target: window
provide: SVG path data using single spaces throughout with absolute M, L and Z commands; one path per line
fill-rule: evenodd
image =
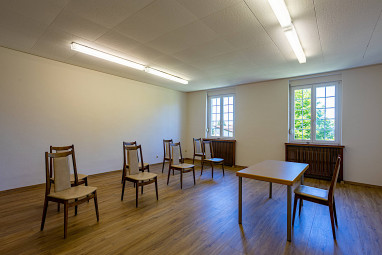
M 329 82 L 310 85 L 296 86 L 292 86 L 290 90 L 291 91 L 290 120 L 290 138 L 289 140 L 294 142 L 319 143 L 329 144 L 331 143 L 340 144 L 341 140 L 340 111 L 340 82 Z
M 234 95 L 230 94 L 231 95 L 227 95 L 209 96 L 208 99 L 208 128 L 207 126 L 208 133 L 208 137 L 226 138 L 234 136 Z

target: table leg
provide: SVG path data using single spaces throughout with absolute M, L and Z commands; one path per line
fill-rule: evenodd
M 304 173 L 301 177 L 300 182 L 301 180 L 301 185 L 305 184 L 304 183 Z
M 292 193 L 291 191 L 292 187 L 288 185 L 287 188 L 287 241 L 291 242 L 291 209 Z
M 238 205 L 239 209 L 238 207 L 238 223 L 241 224 L 242 224 L 242 177 L 239 177 L 239 190 Z
M 270 182 L 269 185 L 269 198 L 272 198 L 272 182 Z

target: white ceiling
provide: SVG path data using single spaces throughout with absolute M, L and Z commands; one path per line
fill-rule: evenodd
M 253 82 L 324 72 L 374 64 L 382 63 L 382 0 L 285 0 L 305 52 L 307 57 L 307 64 L 299 64 L 267 0 L 71 0 L 0 0 L 0 45 L 9 48 L 74 65 L 181 91 L 191 91 L 236 85 Z M 184 85 L 132 69 L 72 51 L 70 47 L 70 42 L 77 42 L 178 76 L 189 80 L 189 85 Z

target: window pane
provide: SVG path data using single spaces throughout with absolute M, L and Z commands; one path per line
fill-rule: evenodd
M 303 120 L 303 128 L 305 129 L 309 129 L 310 131 L 311 127 L 311 120 Z
M 303 131 L 303 140 L 310 140 L 311 138 L 311 130 L 309 129 L 306 130 L 305 128 Z
M 335 97 L 335 86 L 329 86 L 327 87 L 326 88 L 326 97 Z
M 233 113 L 229 113 L 229 120 L 233 120 Z
M 229 99 L 229 104 L 232 104 L 233 106 L 233 96 L 230 96 Z
M 302 119 L 302 111 L 295 111 L 295 119 Z
M 295 100 L 295 110 L 302 110 L 302 100 Z
M 317 109 L 316 110 L 316 140 L 327 141 L 335 141 L 335 86 L 328 86 L 326 87 L 316 87 L 316 105 Z
M 325 98 L 317 98 L 316 101 L 316 107 L 317 109 L 321 108 L 325 108 Z
M 228 97 L 224 97 L 223 100 L 224 101 L 224 105 L 227 105 L 228 103 Z
M 303 102 L 303 108 L 306 109 L 310 109 L 311 107 L 311 99 L 304 99 Z
M 302 120 L 295 120 L 295 124 L 294 128 L 297 129 L 302 129 Z
M 327 108 L 326 111 L 326 118 L 335 118 L 335 113 L 334 108 Z
M 320 97 L 324 98 L 325 96 L 325 87 L 320 87 L 316 88 L 316 96 L 317 98 Z
M 303 89 L 303 99 L 310 99 L 311 97 L 311 89 L 310 88 L 308 89 Z
M 229 110 L 228 108 L 229 112 L 233 112 L 233 105 L 229 105 Z
M 295 133 L 295 139 L 298 140 L 302 140 L 302 130 L 298 130 L 296 129 L 294 133 Z
M 310 109 L 306 109 L 308 110 L 303 110 L 303 118 L 306 119 L 311 119 L 311 113 Z
M 227 113 L 228 111 L 228 105 L 224 105 L 223 108 L 223 113 Z
M 330 97 L 326 99 L 326 107 L 330 108 L 333 107 L 334 109 L 335 105 L 335 97 Z
M 294 96 L 295 100 L 302 99 L 302 90 L 301 89 L 299 90 L 295 90 L 295 92 Z

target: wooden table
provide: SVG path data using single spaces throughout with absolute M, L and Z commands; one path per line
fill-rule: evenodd
M 269 198 L 273 197 L 272 196 L 272 183 L 282 184 L 287 186 L 287 240 L 291 242 L 291 214 L 292 192 L 291 190 L 294 183 L 299 179 L 301 179 L 301 184 L 303 184 L 303 176 L 304 172 L 308 169 L 309 165 L 304 163 L 300 163 L 281 161 L 271 160 L 267 160 L 257 164 L 236 172 L 236 174 L 239 178 L 239 207 L 238 218 L 239 224 L 242 224 L 242 177 L 247 178 L 265 181 L 270 183 L 269 190 Z

